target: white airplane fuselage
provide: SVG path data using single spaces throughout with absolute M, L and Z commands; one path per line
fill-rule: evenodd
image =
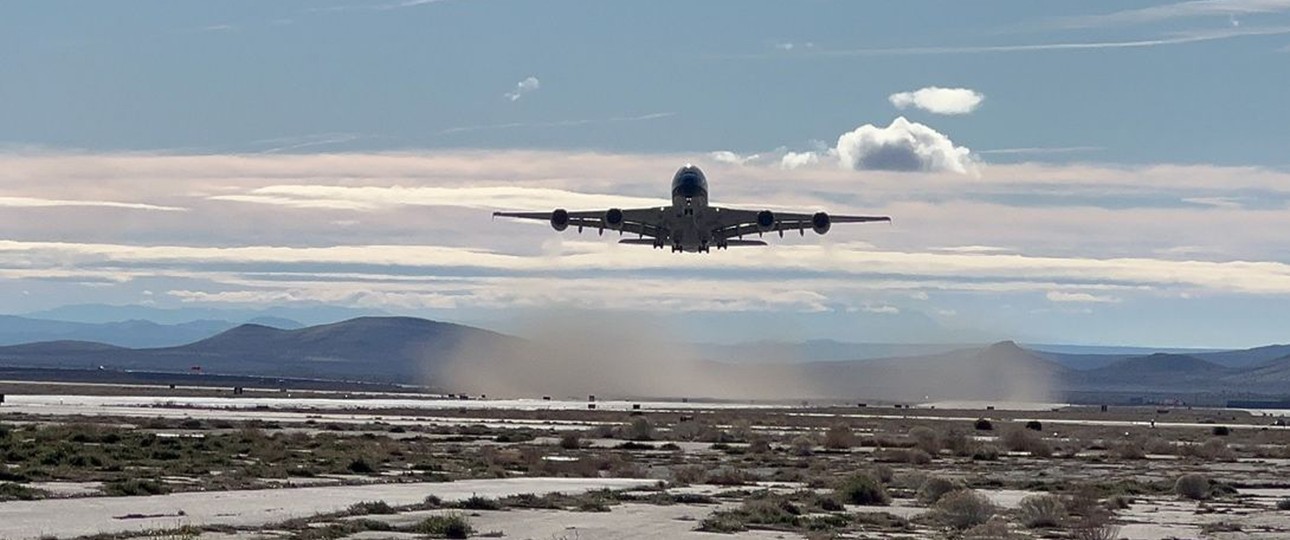
M 660 239 L 660 243 L 669 244 L 674 251 L 697 252 L 707 251 L 713 244 L 712 231 L 719 225 L 716 210 L 708 207 L 708 183 L 703 173 L 698 167 L 686 164 L 674 175 L 672 183 L 672 204 L 663 219 L 669 234 L 668 239 Z

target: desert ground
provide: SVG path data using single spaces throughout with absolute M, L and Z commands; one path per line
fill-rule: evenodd
M 1027 403 L 943 403 L 935 404 L 718 402 L 523 396 L 489 399 L 423 395 L 248 389 L 236 395 L 226 388 L 86 385 L 4 382 L 0 407 L 0 539 L 325 539 L 482 538 L 530 539 L 747 538 L 1070 538 L 1075 539 L 1290 538 L 1290 437 L 1278 412 L 1174 407 L 1096 407 Z

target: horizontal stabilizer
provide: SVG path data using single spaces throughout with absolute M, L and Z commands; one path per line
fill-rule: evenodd
M 652 246 L 656 244 L 656 241 L 652 239 L 643 239 L 625 239 L 619 240 L 618 244 L 641 245 L 647 245 Z
M 726 244 L 730 247 L 764 246 L 768 245 L 765 241 L 757 240 L 749 240 L 731 239 L 726 241 Z

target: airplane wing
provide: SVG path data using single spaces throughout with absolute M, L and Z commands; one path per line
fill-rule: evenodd
M 810 214 L 736 209 L 728 208 L 714 208 L 717 216 L 716 220 L 717 226 L 713 233 L 714 239 L 742 238 L 744 235 L 759 234 L 767 232 L 778 232 L 782 237 L 785 231 L 798 231 L 801 235 L 808 229 L 828 231 L 832 224 L 845 223 L 892 222 L 889 216 L 863 216 L 835 215 L 819 212 Z
M 616 213 L 612 210 L 600 211 L 567 211 L 559 210 L 552 212 L 494 212 L 492 216 L 546 221 L 558 230 L 563 230 L 568 227 L 576 227 L 580 233 L 584 227 L 598 230 L 602 234 L 605 229 L 617 230 L 643 238 L 667 239 L 668 231 L 663 225 L 664 221 L 663 216 L 667 209 L 663 207 L 622 209 Z

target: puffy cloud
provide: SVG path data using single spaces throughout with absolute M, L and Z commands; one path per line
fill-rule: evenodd
M 840 135 L 835 150 L 843 167 L 858 170 L 949 172 L 968 174 L 976 174 L 976 161 L 968 148 L 957 146 L 946 136 L 927 126 L 898 116 L 889 126 L 882 128 L 867 124 Z
M 516 83 L 516 87 L 513 91 L 505 93 L 504 96 L 511 101 L 516 101 L 525 95 L 539 89 L 540 87 L 540 80 L 534 76 L 530 76 Z
M 819 155 L 815 152 L 788 152 L 781 158 L 780 165 L 781 168 L 790 170 L 809 165 L 813 165 L 819 162 Z
M 760 158 L 760 154 L 745 155 L 741 155 L 731 151 L 714 151 L 708 155 L 715 161 L 722 163 L 738 165 L 744 165 Z
M 889 96 L 889 100 L 896 108 L 905 109 L 912 106 L 935 114 L 954 115 L 968 114 L 977 109 L 984 99 L 984 95 L 971 89 L 961 88 L 927 87 L 913 91 L 896 93 Z

